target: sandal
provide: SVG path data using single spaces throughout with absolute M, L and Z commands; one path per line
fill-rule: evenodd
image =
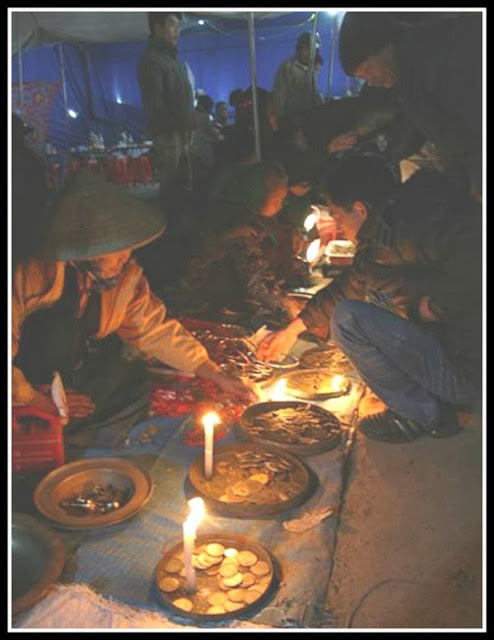
M 386 409 L 385 411 L 371 415 L 361 419 L 358 424 L 358 427 L 366 437 L 384 442 L 393 443 L 405 443 L 413 441 L 426 435 L 438 438 L 448 437 L 456 434 L 461 430 L 457 422 L 455 412 L 451 409 L 444 413 L 438 426 L 433 428 L 423 425 L 417 421 L 401 417 L 390 409 Z

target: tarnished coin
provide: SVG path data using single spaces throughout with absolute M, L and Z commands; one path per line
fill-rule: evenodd
M 225 558 L 232 558 L 238 555 L 238 550 L 235 548 L 231 547 L 225 549 L 224 554 Z
M 209 568 L 210 567 L 218 562 L 217 559 L 210 556 L 204 551 L 199 554 L 199 555 L 198 559 L 199 563 L 205 566 L 205 568 Z
M 256 473 L 252 475 L 251 475 L 248 480 L 253 481 L 259 482 L 263 485 L 267 484 L 269 481 L 269 475 L 265 473 Z
M 224 578 L 228 578 L 233 576 L 238 572 L 238 568 L 236 563 L 232 562 L 227 562 L 229 563 L 224 563 L 220 568 L 219 572 L 222 577 Z
M 240 551 L 237 557 L 239 564 L 243 566 L 251 566 L 255 564 L 258 560 L 257 556 L 252 552 L 248 550 L 243 550 L 245 551 Z
M 206 553 L 209 555 L 214 557 L 223 556 L 224 552 L 225 552 L 225 548 L 222 544 L 218 543 L 211 543 L 206 546 Z
M 209 607 L 206 612 L 209 615 L 222 614 L 226 613 L 226 609 L 222 606 L 218 605 L 214 605 L 214 606 Z
M 244 497 L 248 496 L 251 492 L 251 490 L 247 484 L 247 482 L 240 481 L 232 485 L 231 489 L 234 495 L 240 497 Z
M 178 588 L 180 584 L 177 578 L 171 577 L 166 577 L 159 580 L 158 585 L 161 591 L 167 592 L 173 592 Z
M 177 573 L 182 569 L 183 565 L 183 563 L 177 558 L 171 558 L 164 566 L 165 571 L 168 573 Z
M 236 495 L 232 493 L 227 493 L 220 496 L 219 500 L 223 502 L 230 503 L 236 503 L 243 502 L 245 496 Z
M 260 561 L 253 565 L 252 565 L 250 569 L 252 573 L 256 576 L 261 577 L 266 575 L 270 573 L 270 569 L 269 564 L 263 561 Z
M 233 612 L 241 609 L 244 608 L 244 604 L 239 602 L 235 602 L 228 600 L 227 600 L 224 605 L 224 609 L 225 608 L 227 612 Z
M 196 569 L 207 569 L 211 567 L 211 564 L 206 564 L 201 561 L 201 559 L 200 555 L 198 556 L 193 555 L 192 560 L 192 566 Z
M 205 570 L 205 574 L 209 576 L 214 576 L 218 574 L 219 572 L 220 567 L 218 565 L 214 565 L 209 568 Z
M 255 584 L 257 581 L 255 576 L 251 573 L 247 572 L 248 573 L 243 574 L 242 583 L 242 587 L 246 588 L 251 586 Z
M 265 484 L 257 480 L 252 480 L 254 479 L 250 478 L 245 482 L 245 486 L 249 489 L 249 495 L 252 494 L 256 493 L 263 489 L 264 485 Z
M 244 592 L 244 601 L 248 604 L 252 604 L 262 596 L 262 594 L 259 590 L 251 589 L 253 590 L 248 590 Z
M 219 575 L 217 577 L 218 585 L 219 589 L 226 592 L 227 591 L 231 589 L 232 588 L 224 584 L 223 578 Z
M 270 581 L 266 581 L 266 582 L 261 581 L 249 588 L 248 591 L 254 590 L 257 591 L 261 592 L 262 594 L 266 592 L 268 589 L 270 585 Z
M 193 607 L 193 605 L 192 601 L 186 598 L 180 598 L 173 601 L 173 605 L 183 610 L 187 611 L 191 611 Z
M 244 602 L 244 595 L 249 592 L 243 589 L 232 589 L 226 592 L 229 599 L 233 602 Z
M 227 578 L 223 578 L 223 581 L 225 585 L 231 587 L 235 587 L 239 585 L 243 582 L 243 574 L 239 572 L 232 576 Z
M 227 600 L 228 599 L 225 593 L 224 593 L 220 591 L 216 591 L 212 593 L 207 597 L 207 602 L 211 605 L 219 605 L 224 606 L 224 604 Z

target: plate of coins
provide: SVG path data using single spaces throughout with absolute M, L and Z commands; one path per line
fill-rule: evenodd
M 195 570 L 195 584 L 192 593 L 187 588 L 183 543 L 179 543 L 165 552 L 155 570 L 154 579 L 159 601 L 180 616 L 200 620 L 219 620 L 237 617 L 262 607 L 272 593 L 277 580 L 271 556 L 264 547 L 245 537 L 234 534 L 212 533 L 197 536 L 192 557 L 192 565 Z
M 344 374 L 335 372 L 333 368 L 316 368 L 312 369 L 300 369 L 295 371 L 289 372 L 285 375 L 286 385 L 286 393 L 298 398 L 306 400 L 324 400 L 339 397 L 346 394 L 350 391 L 351 385 L 350 381 Z
M 314 480 L 306 466 L 296 457 L 287 452 L 254 443 L 240 443 L 216 448 L 214 454 L 213 475 L 207 480 L 204 473 L 204 458 L 200 455 L 190 466 L 187 479 L 193 493 L 203 498 L 211 510 L 220 515 L 243 518 L 252 518 L 277 514 L 300 505 L 311 495 L 315 487 Z
M 328 344 L 328 345 L 307 350 L 299 357 L 300 363 L 300 367 L 304 369 L 323 368 L 328 369 L 333 373 L 346 374 L 353 370 L 352 365 L 342 350 L 334 344 Z
M 80 530 L 107 526 L 119 523 L 135 515 L 150 499 L 153 488 L 152 480 L 146 472 L 134 464 L 122 459 L 114 458 L 89 458 L 70 463 L 56 469 L 44 477 L 37 486 L 34 493 L 34 501 L 37 508 L 55 526 L 67 529 Z
M 334 414 L 320 407 L 306 402 L 294 401 L 272 401 L 252 405 L 245 410 L 240 419 L 240 424 L 236 427 L 242 437 L 254 442 L 265 443 L 299 455 L 310 455 L 330 450 L 334 448 L 339 444 L 341 435 L 340 422 Z

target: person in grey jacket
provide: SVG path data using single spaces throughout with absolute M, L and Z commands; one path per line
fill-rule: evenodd
M 322 97 L 317 87 L 316 74 L 313 67 L 312 75 L 310 71 L 311 33 L 305 32 L 297 39 L 295 55 L 282 63 L 276 72 L 272 93 L 273 93 L 274 107 L 278 121 L 283 117 L 309 110 L 323 103 Z M 317 35 L 316 40 L 316 51 L 315 58 L 318 57 L 319 40 Z
M 177 61 L 177 48 L 182 14 L 178 12 L 149 12 L 148 17 L 150 33 L 148 46 L 138 62 L 138 79 L 148 132 L 152 138 L 159 167 L 160 183 L 160 196 L 169 213 L 169 227 L 172 232 L 178 222 L 175 218 L 182 191 L 191 187 L 190 162 L 189 153 L 194 122 L 194 96 L 186 66 Z

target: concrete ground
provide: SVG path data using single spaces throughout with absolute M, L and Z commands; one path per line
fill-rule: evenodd
M 454 437 L 439 440 L 428 437 L 406 444 L 388 444 L 367 439 L 357 431 L 349 463 L 350 472 L 341 510 L 326 606 L 334 628 L 377 629 L 483 629 L 483 604 L 482 492 L 483 438 L 482 420 L 479 414 L 462 414 L 463 431 Z

